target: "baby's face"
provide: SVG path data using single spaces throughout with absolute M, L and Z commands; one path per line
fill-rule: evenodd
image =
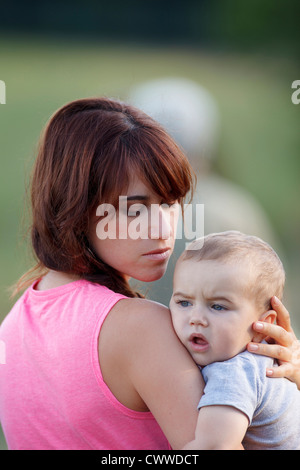
M 259 314 L 256 309 L 254 300 L 247 296 L 247 285 L 250 281 L 250 275 L 245 262 L 238 265 L 212 260 L 197 261 L 193 260 L 186 260 L 177 262 L 174 276 L 173 287 L 173 293 L 170 303 L 170 307 L 174 328 L 179 338 L 188 350 L 197 364 L 204 366 L 213 362 L 226 360 L 243 351 L 253 336 L 252 323 L 258 319 Z

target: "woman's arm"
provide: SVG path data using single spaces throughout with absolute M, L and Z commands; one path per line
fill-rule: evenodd
M 295 382 L 300 391 L 300 344 L 291 326 L 290 317 L 289 313 L 279 299 L 272 297 L 272 307 L 277 313 L 277 325 L 267 323 L 259 322 L 254 323 L 253 327 L 257 332 L 262 333 L 266 336 L 275 340 L 276 344 L 252 343 L 248 343 L 248 350 L 254 353 L 272 357 L 278 360 L 280 366 L 267 370 L 267 375 L 270 377 L 285 377 L 294 382 Z
M 172 326 L 169 310 L 162 305 L 142 299 L 126 299 L 120 301 L 115 305 L 102 326 L 99 342 L 99 355 L 101 368 L 104 379 L 111 391 L 122 404 L 137 411 L 151 411 L 161 428 L 173 449 L 179 449 L 194 438 L 197 419 L 198 415 L 197 406 L 203 391 L 204 385 L 201 373 L 189 354 L 177 338 Z

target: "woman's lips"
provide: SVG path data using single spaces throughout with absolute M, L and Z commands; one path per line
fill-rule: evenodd
M 205 337 L 203 335 L 196 333 L 192 333 L 188 339 L 190 347 L 194 352 L 206 352 L 209 348 L 209 344 Z
M 143 255 L 145 257 L 152 260 L 158 260 L 158 261 L 167 259 L 169 257 L 170 253 L 170 248 L 164 248 L 166 249 L 162 249 L 154 250 Z

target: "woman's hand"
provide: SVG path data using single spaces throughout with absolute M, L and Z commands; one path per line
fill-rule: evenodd
M 285 377 L 296 384 L 300 391 L 300 343 L 296 337 L 291 325 L 289 313 L 277 297 L 273 297 L 271 301 L 272 307 L 277 312 L 277 325 L 273 324 L 261 322 L 254 323 L 253 327 L 255 331 L 263 334 L 270 343 L 274 340 L 273 344 L 255 343 L 249 343 L 247 347 L 250 352 L 267 356 L 277 359 L 280 367 L 267 369 L 267 376 L 276 378 L 281 377 Z

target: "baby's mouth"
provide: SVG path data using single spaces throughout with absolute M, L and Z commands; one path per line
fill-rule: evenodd
M 203 335 L 196 333 L 194 333 L 190 335 L 189 339 L 189 343 L 193 351 L 198 352 L 202 352 L 206 351 L 209 347 L 209 344 L 205 337 Z

